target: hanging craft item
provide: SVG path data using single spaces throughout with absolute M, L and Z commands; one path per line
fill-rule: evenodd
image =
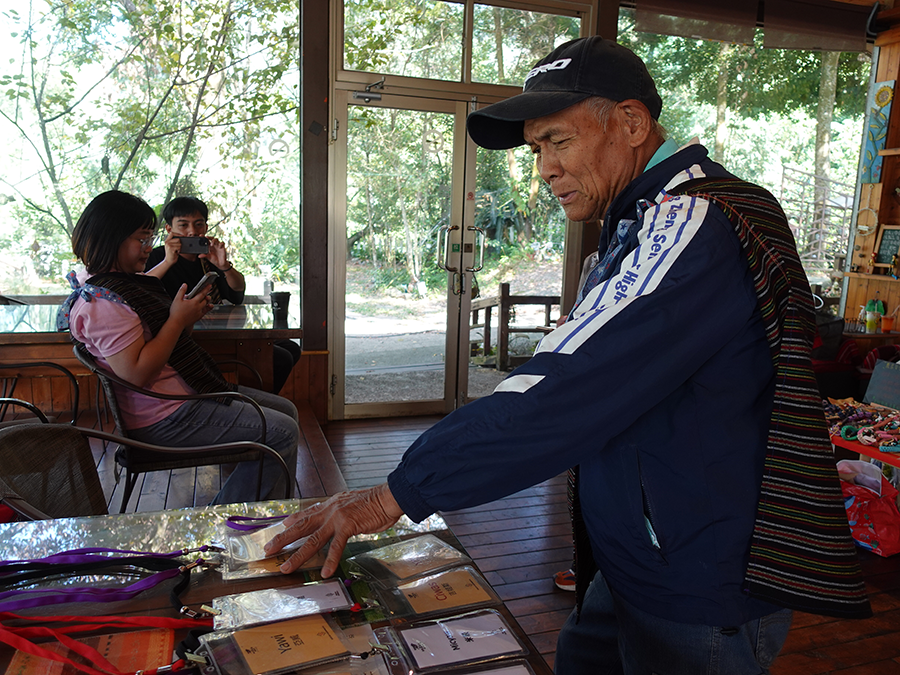
M 885 145 L 891 106 L 894 90 L 895 80 L 875 83 L 867 105 L 867 116 L 863 157 L 861 171 L 861 183 L 881 183 L 882 162 L 883 157 L 879 155 L 879 151 L 883 150 Z

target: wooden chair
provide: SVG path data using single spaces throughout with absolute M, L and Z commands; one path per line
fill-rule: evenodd
M 58 372 L 65 376 L 70 384 L 71 419 L 69 422 L 73 427 L 77 421 L 80 399 L 79 384 L 74 374 L 67 368 L 56 363 L 45 361 L 37 361 L 33 362 L 13 363 L 0 363 L 0 397 L 7 398 L 20 398 L 15 396 L 15 391 L 20 379 L 43 374 L 39 371 L 50 371 L 54 374 Z M 4 404 L 0 404 L 0 427 L 11 423 L 20 423 L 24 420 L 6 420 L 8 409 Z M 58 419 L 54 416 L 47 416 L 50 421 L 55 423 Z M 38 371 L 33 374 L 25 371 L 32 369 Z M 35 421 L 28 418 L 26 421 Z
M 0 502 L 8 506 L 22 518 L 33 520 L 107 514 L 107 506 L 91 448 L 85 432 L 92 431 L 61 424 L 30 423 L 0 428 Z
M 98 377 L 121 437 L 116 440 L 118 447 L 115 453 L 115 461 L 126 470 L 125 484 L 120 512 L 124 512 L 140 474 L 155 471 L 165 471 L 189 467 L 212 466 L 249 461 L 258 461 L 256 500 L 261 498 L 263 460 L 268 456 L 281 467 L 285 478 L 285 498 L 290 498 L 295 481 L 282 457 L 273 449 L 265 445 L 266 427 L 265 417 L 259 404 L 248 396 L 232 391 L 185 395 L 172 395 L 156 393 L 136 386 L 100 367 L 92 355 L 80 345 L 75 345 L 73 350 L 79 361 Z M 122 417 L 113 385 L 124 387 L 150 397 L 168 400 L 183 400 L 231 398 L 250 404 L 260 415 L 262 433 L 257 442 L 239 442 L 190 447 L 162 449 L 129 438 Z

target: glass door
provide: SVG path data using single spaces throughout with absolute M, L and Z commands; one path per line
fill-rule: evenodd
M 531 353 L 541 336 L 538 327 L 547 323 L 547 305 L 516 305 L 504 316 L 499 299 L 504 283 L 510 295 L 559 296 L 562 274 L 560 257 L 553 254 L 553 241 L 566 227 L 561 214 L 542 211 L 541 186 L 530 151 L 524 147 L 509 151 L 490 151 L 475 147 L 464 131 L 468 105 L 463 102 L 385 95 L 364 97 L 360 92 L 341 91 L 336 98 L 339 116 L 335 155 L 337 159 L 334 240 L 333 414 L 334 418 L 446 413 L 476 397 L 490 394 L 513 366 Z M 516 324 L 533 330 L 500 335 L 502 326 Z M 556 304 L 550 309 L 554 319 L 560 313 Z
M 452 275 L 438 265 L 438 252 L 452 251 L 458 257 L 461 246 L 464 132 L 465 104 L 386 96 L 380 100 L 353 99 L 353 92 L 338 92 L 342 102 L 336 157 L 343 158 L 343 185 L 336 183 L 335 251 L 335 323 L 334 330 L 335 395 L 333 401 L 335 416 L 346 417 L 443 413 L 452 409 L 456 382 L 459 304 L 450 284 Z

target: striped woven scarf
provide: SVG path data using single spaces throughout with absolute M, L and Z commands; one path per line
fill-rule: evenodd
M 746 254 L 766 332 L 776 376 L 774 404 L 770 420 L 767 451 L 745 587 L 754 596 L 784 607 L 815 613 L 854 618 L 872 616 L 848 522 L 820 396 L 809 357 L 816 326 L 811 293 L 787 220 L 777 200 L 764 188 L 736 179 L 701 178 L 683 183 L 668 193 L 704 198 L 719 207 L 731 221 Z
M 160 281 L 154 277 L 111 272 L 96 275 L 87 280 L 88 283 L 108 289 L 120 295 L 147 325 L 154 337 L 168 319 L 171 301 Z M 185 381 L 191 387 L 199 393 L 207 393 L 233 390 L 233 386 L 226 382 L 213 358 L 186 333 L 182 332 L 167 362 Z M 221 399 L 222 403 L 229 403 L 229 399 Z

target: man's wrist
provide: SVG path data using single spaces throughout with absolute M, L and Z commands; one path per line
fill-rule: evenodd
M 219 269 L 223 272 L 227 272 L 233 269 L 234 267 L 232 262 L 226 261 L 227 267 L 222 267 Z

